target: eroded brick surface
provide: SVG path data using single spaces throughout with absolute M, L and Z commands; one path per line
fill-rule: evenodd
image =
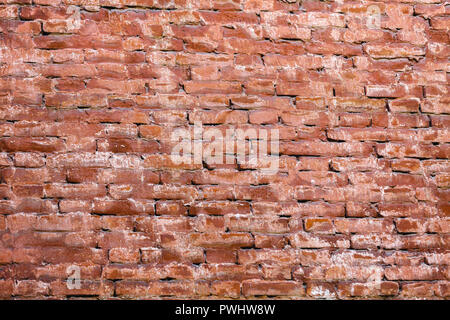
M 414 298 L 441 299 L 449 297 L 450 101 L 448 91 L 450 6 L 443 1 L 427 0 L 364 2 L 359 1 L 201 0 L 46 0 L 2 1 L 0 10 L 0 298 L 86 297 L 109 298 L 252 298 L 259 297 L 351 299 L 356 298 Z M 175 128 L 192 128 L 196 121 L 223 131 L 227 128 L 277 128 L 280 133 L 280 170 L 272 176 L 263 176 L 257 168 L 234 165 L 175 164 L 169 156 L 174 144 L 170 137 Z M 81 286 L 72 290 L 66 283 L 69 267 L 80 267 Z M 376 4 L 380 14 L 380 25 L 367 24 L 368 7 Z

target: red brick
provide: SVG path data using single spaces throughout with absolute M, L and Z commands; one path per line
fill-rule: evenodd
M 326 233 L 333 233 L 334 228 L 333 227 L 332 221 L 330 219 L 322 218 L 311 218 L 309 219 L 305 219 L 305 231 L 311 232 Z
M 291 281 L 263 281 L 253 280 L 243 282 L 242 288 L 242 292 L 244 296 L 276 296 L 280 295 L 285 296 L 303 296 L 305 293 L 302 283 L 295 282 Z
M 49 284 L 45 282 L 38 281 L 32 280 L 21 280 L 16 283 L 14 287 L 14 295 L 19 296 L 25 296 L 29 297 L 40 296 L 44 296 L 49 295 Z
M 209 249 L 207 250 L 206 251 L 206 261 L 209 263 L 236 263 L 237 259 L 236 251 L 234 250 L 222 249 Z
M 364 283 L 356 283 L 340 284 L 338 287 L 339 295 L 344 298 L 351 297 L 367 297 L 390 296 L 394 296 L 398 294 L 399 290 L 399 286 L 397 282 L 392 282 L 382 281 L 384 282 Z
M 97 281 L 85 280 L 80 282 L 82 287 L 79 289 L 68 289 L 66 281 L 55 281 L 50 284 L 50 290 L 52 295 L 59 296 L 64 296 L 69 295 L 90 296 L 109 297 L 113 295 L 114 290 L 114 286 L 112 282 L 108 281 Z
M 438 280 L 443 279 L 444 275 L 437 267 L 427 266 L 417 266 L 413 267 L 407 266 L 403 266 L 401 267 L 390 267 L 386 269 L 386 278 L 390 280 Z
M 14 137 L 9 138 L 0 138 L 0 148 L 2 151 L 13 152 L 23 151 L 25 152 L 29 151 L 44 152 L 53 152 L 64 151 L 66 147 L 65 143 L 62 139 L 52 138 L 42 138 Z
M 139 201 L 121 200 L 111 200 L 107 201 L 99 200 L 95 200 L 93 204 L 93 212 L 97 214 L 127 215 L 146 215 L 155 213 L 154 204 L 152 201 L 148 202 Z
M 0 288 L 1 288 L 0 292 L 0 296 L 4 298 L 9 297 L 13 294 L 13 281 L 11 280 L 2 280 L 4 279 L 0 280 Z
M 114 263 L 138 263 L 140 258 L 140 254 L 138 249 L 116 248 L 112 248 L 109 252 L 109 260 Z
M 423 282 L 417 282 L 415 283 L 404 283 L 401 288 L 401 296 L 409 298 L 412 297 L 419 297 L 423 298 L 435 296 L 434 295 L 437 289 L 437 287 L 435 283 Z
M 205 81 L 186 81 L 184 85 L 186 92 L 190 94 L 202 94 L 213 93 L 230 94 L 237 93 L 241 92 L 241 85 L 235 82 Z
M 333 221 L 337 232 L 342 233 L 390 233 L 393 229 L 393 225 L 391 221 L 382 219 L 341 219 Z
M 199 121 L 203 124 L 219 124 L 223 123 L 228 124 L 232 124 L 247 123 L 248 116 L 245 111 L 235 110 L 223 110 L 221 111 L 199 111 L 189 114 L 189 119 L 190 123 L 194 123 L 195 121 Z
M 82 199 L 92 199 L 95 197 L 101 197 L 106 195 L 105 186 L 93 184 L 51 184 L 45 186 L 45 193 L 47 197 L 54 198 Z
M 241 287 L 240 282 L 236 281 L 216 281 L 212 283 L 211 288 L 211 292 L 215 295 L 220 297 L 224 297 L 237 298 L 240 296 L 241 292 Z
M 378 44 L 374 45 L 366 45 L 365 50 L 371 57 L 378 58 L 391 58 L 416 57 L 425 55 L 425 50 L 422 48 L 409 45 L 405 44 L 385 44 L 381 45 Z
M 249 233 L 195 233 L 190 236 L 193 245 L 198 246 L 209 248 L 231 248 L 248 247 L 253 245 L 253 239 Z

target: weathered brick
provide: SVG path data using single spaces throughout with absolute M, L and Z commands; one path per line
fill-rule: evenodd
M 295 282 L 291 281 L 266 281 L 252 280 L 243 282 L 242 287 L 242 291 L 244 296 L 276 296 L 280 295 L 289 296 L 303 296 L 305 292 L 304 288 L 302 283 Z

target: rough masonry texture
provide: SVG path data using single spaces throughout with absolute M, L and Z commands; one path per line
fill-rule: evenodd
M 51 298 L 86 298 L 109 299 L 162 298 L 407 299 L 411 298 L 444 299 L 449 297 L 450 134 L 449 59 L 450 5 L 436 0 L 347 1 L 207 0 L 1 0 L 0 11 L 0 297 L 7 299 Z M 262 174 L 258 167 L 229 164 L 176 164 L 169 156 L 176 142 L 170 137 L 175 128 L 192 128 L 196 120 L 221 130 L 232 128 L 279 129 L 280 169 L 273 175 Z M 71 289 L 66 280 L 79 267 L 82 286 Z M 379 25 L 368 9 L 372 4 L 379 8 Z

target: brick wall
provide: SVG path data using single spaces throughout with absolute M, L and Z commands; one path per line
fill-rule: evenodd
M 0 298 L 61 298 L 78 296 L 101 298 L 185 297 L 190 298 L 251 298 L 255 297 L 312 298 L 444 298 L 449 296 L 450 100 L 448 92 L 450 7 L 439 0 L 397 0 L 366 3 L 359 1 L 277 0 L 1 0 L 0 11 Z M 279 130 L 279 171 L 266 175 L 259 167 L 236 164 L 176 163 L 170 156 L 175 143 L 171 136 L 176 128 L 192 128 L 197 120 L 207 128 Z

